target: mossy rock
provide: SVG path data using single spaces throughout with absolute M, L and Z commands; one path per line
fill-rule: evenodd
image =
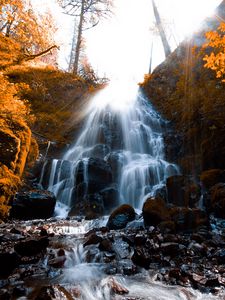
M 203 171 L 200 176 L 200 179 L 203 185 L 206 189 L 210 189 L 212 187 L 216 184 L 221 182 L 225 182 L 225 170 L 217 169 L 211 169 L 209 170 Z
M 164 200 L 159 197 L 157 198 L 151 198 L 147 199 L 143 206 L 143 214 L 144 222 L 145 226 L 156 226 L 165 221 L 169 221 L 170 218 L 168 209 Z

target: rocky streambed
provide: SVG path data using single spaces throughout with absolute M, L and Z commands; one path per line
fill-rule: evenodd
M 54 218 L 47 220 L 19 221 L 0 224 L 0 299 L 101 299 L 131 299 L 135 300 L 154 299 L 225 299 L 225 222 L 218 219 L 211 218 L 211 226 L 203 226 L 196 231 L 181 231 L 173 232 L 162 230 L 155 226 L 144 226 L 142 217 L 136 214 L 135 220 L 128 222 L 125 228 L 118 230 L 110 230 L 107 221 L 107 217 L 89 221 L 77 217 L 69 218 L 65 220 Z

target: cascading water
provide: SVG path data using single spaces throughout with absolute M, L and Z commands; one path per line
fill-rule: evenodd
M 81 202 L 85 199 L 90 202 L 93 201 L 98 204 L 101 202 L 103 207 L 103 212 L 108 212 L 106 208 L 113 209 L 117 204 L 128 203 L 137 208 L 141 208 L 144 200 L 149 196 L 154 194 L 164 186 L 167 177 L 178 173 L 178 168 L 173 164 L 166 162 L 164 156 L 164 150 L 162 125 L 163 121 L 146 99 L 142 95 L 138 89 L 137 85 L 132 85 L 118 84 L 118 82 L 111 84 L 101 91 L 94 97 L 88 110 L 88 117 L 85 125 L 77 141 L 71 149 L 67 151 L 62 160 L 53 160 L 51 168 L 51 173 L 48 186 L 49 190 L 55 193 L 59 203 L 63 203 L 69 208 L 75 206 L 79 215 L 77 203 Z M 113 193 L 114 203 L 107 203 L 109 197 L 109 193 Z

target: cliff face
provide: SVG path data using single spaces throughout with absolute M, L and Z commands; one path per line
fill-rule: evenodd
M 24 171 L 25 166 L 30 149 L 31 143 L 31 131 L 25 122 L 21 120 L 15 118 L 12 120 L 5 118 L 0 117 L 0 219 L 7 216 L 8 210 L 8 202 L 11 196 L 16 192 L 18 188 L 21 183 L 21 178 Z
M 203 170 L 214 168 L 225 168 L 225 158 L 223 154 L 225 151 L 225 128 L 224 124 L 225 114 L 225 102 L 224 98 L 225 84 L 216 79 L 213 71 L 205 69 L 203 59 L 204 55 L 212 50 L 209 49 L 202 50 L 202 46 L 205 41 L 205 31 L 214 30 L 220 25 L 218 19 L 225 19 L 225 1 L 217 8 L 216 16 L 206 20 L 202 25 L 202 28 L 188 40 L 183 42 L 162 64 L 157 67 L 151 75 L 146 75 L 144 82 L 141 85 L 146 95 L 167 120 L 171 121 L 171 125 L 174 126 L 174 131 L 166 136 L 165 139 L 170 145 L 167 149 L 167 153 L 170 159 L 175 160 L 180 164 L 184 172 L 198 174 Z M 171 142 L 174 146 L 173 152 L 171 150 Z

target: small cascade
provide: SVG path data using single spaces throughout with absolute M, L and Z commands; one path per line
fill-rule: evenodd
M 153 195 L 160 189 L 164 188 L 166 178 L 179 172 L 177 166 L 166 161 L 164 154 L 163 131 L 162 126 L 164 122 L 148 101 L 143 96 L 136 85 L 123 85 L 116 83 L 108 86 L 94 97 L 88 110 L 88 115 L 86 123 L 77 141 L 65 154 L 61 160 L 54 159 L 51 164 L 51 170 L 47 188 L 55 194 L 58 200 L 58 207 L 64 205 L 78 214 L 86 214 L 86 210 L 94 207 L 98 214 L 108 213 L 119 204 L 128 203 L 137 208 L 141 208 L 146 198 Z M 41 182 L 45 177 L 42 171 Z
M 135 245 L 129 245 L 123 238 L 126 234 L 137 235 L 136 229 L 126 231 L 112 235 L 110 232 L 106 232 L 101 229 L 105 224 L 106 217 L 90 221 L 73 219 L 67 220 L 49 221 L 44 225 L 50 235 L 51 242 L 46 252 L 41 261 L 37 261 L 32 267 L 37 271 L 26 276 L 25 285 L 29 286 L 29 292 L 31 296 L 36 289 L 40 290 L 40 286 L 50 286 L 54 294 L 54 299 L 110 300 L 113 299 L 118 300 L 139 299 L 146 300 L 150 299 L 155 300 L 207 300 L 224 299 L 224 293 L 222 289 L 219 294 L 203 293 L 194 289 L 189 285 L 171 285 L 159 280 L 159 276 L 169 279 L 174 283 L 174 269 L 174 265 L 164 267 L 158 262 L 152 262 L 153 269 L 148 270 L 136 267 L 131 260 L 134 253 Z M 29 239 L 31 234 L 37 234 L 43 221 L 36 220 L 35 225 L 31 220 L 20 224 L 20 231 L 23 227 L 24 232 L 29 232 Z M 182 269 L 190 267 L 196 268 L 197 264 L 186 265 L 183 262 Z M 155 239 L 162 238 L 157 232 L 153 233 Z M 206 267 L 205 280 L 210 273 L 209 269 Z M 143 236 L 146 237 L 150 233 L 142 232 Z M 187 240 L 187 236 L 185 235 L 179 238 Z M 179 261 L 179 258 L 173 257 L 173 259 Z M 197 278 L 202 276 L 194 274 Z M 102 246 L 107 244 L 109 248 Z M 161 254 L 161 248 L 157 249 Z M 162 256 L 161 260 L 165 262 Z M 158 266 L 157 270 L 154 269 Z

